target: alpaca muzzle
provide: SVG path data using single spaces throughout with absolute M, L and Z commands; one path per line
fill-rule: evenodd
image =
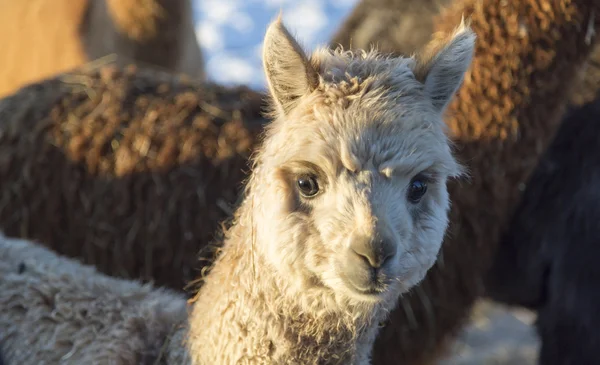
M 396 248 L 392 239 L 382 237 L 378 235 L 373 236 L 358 235 L 351 237 L 351 242 L 348 248 L 342 272 L 342 278 L 351 289 L 359 294 L 366 295 L 377 295 L 383 292 L 389 280 L 389 276 L 386 269 L 389 263 L 396 253 Z

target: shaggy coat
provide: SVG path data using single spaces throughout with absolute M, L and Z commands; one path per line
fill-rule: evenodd
M 185 364 L 185 351 L 180 340 L 170 336 L 185 326 L 187 315 L 185 298 L 180 294 L 131 281 L 112 278 L 99 273 L 92 267 L 83 265 L 75 260 L 59 256 L 50 250 L 35 243 L 18 239 L 10 239 L 0 234 L 0 331 L 0 351 L 7 365 L 36 364 L 111 364 L 118 365 Z
M 110 54 L 120 55 L 120 62 L 156 67 L 169 71 L 186 74 L 199 79 L 204 79 L 204 68 L 202 55 L 194 30 L 191 0 L 28 0 L 24 1 L 0 1 L 0 34 L 5 34 L 0 40 L 3 56 L 0 62 L 0 96 L 4 96 L 27 84 L 47 78 Z
M 442 354 L 443 346 L 463 324 L 473 303 L 483 292 L 483 278 L 509 218 L 521 198 L 523 187 L 558 129 L 563 111 L 579 68 L 586 62 L 594 44 L 588 42 L 591 29 L 597 29 L 598 23 L 590 15 L 599 11 L 598 1 L 561 1 L 527 0 L 506 2 L 494 1 L 466 0 L 452 6 L 440 16 L 437 29 L 446 29 L 463 15 L 472 19 L 472 26 L 478 37 L 473 65 L 449 110 L 447 121 L 457 148 L 459 159 L 467 165 L 471 178 L 469 182 L 451 183 L 450 190 L 453 200 L 449 233 L 437 263 L 430 271 L 425 280 L 403 299 L 380 334 L 374 350 L 374 364 L 413 364 L 430 363 Z
M 93 264 L 102 272 L 121 277 L 155 281 L 159 285 L 182 290 L 187 282 L 197 277 L 204 263 L 197 255 L 212 257 L 210 250 L 205 253 L 198 252 L 215 239 L 221 222 L 230 217 L 248 167 L 248 157 L 265 120 L 261 115 L 261 95 L 243 87 L 229 89 L 210 84 L 198 85 L 164 73 L 109 65 L 98 68 L 83 68 L 23 89 L 18 93 L 0 101 L 0 159 L 0 226 L 6 235 L 34 239 L 65 255 L 80 258 L 85 264 Z
M 308 59 L 280 22 L 275 22 L 266 33 L 263 59 L 276 118 L 268 127 L 265 139 L 256 156 L 243 203 L 237 211 L 234 226 L 229 230 L 219 256 L 195 299 L 190 321 L 190 355 L 198 364 L 334 364 L 369 365 L 372 345 L 380 323 L 394 306 L 398 297 L 420 281 L 436 259 L 448 222 L 449 199 L 445 180 L 460 175 L 462 169 L 453 158 L 441 117 L 470 63 L 475 36 L 464 24 L 451 33 L 445 43 L 429 59 L 385 58 L 373 53 L 356 54 L 321 49 Z M 414 181 L 427 182 L 426 192 L 417 200 L 410 198 Z M 304 187 L 308 181 L 313 181 L 318 195 L 308 196 Z
M 507 304 L 524 306 L 538 311 L 537 327 L 542 341 L 540 360 L 541 365 L 561 365 L 594 364 L 598 362 L 598 349 L 600 318 L 598 310 L 600 306 L 600 268 L 596 261 L 599 255 L 598 244 L 600 240 L 600 127 L 600 98 L 591 103 L 569 110 L 555 139 L 529 181 L 522 200 L 512 218 L 509 228 L 503 237 L 486 283 L 487 294 L 492 298 Z
M 450 4 L 451 0 L 361 0 L 340 27 L 332 38 L 330 44 L 334 48 L 341 44 L 342 48 L 355 50 L 375 48 L 381 52 L 397 55 L 407 55 L 418 51 L 425 46 L 434 31 L 435 19 L 443 9 Z M 574 88 L 568 98 L 573 105 L 581 105 L 594 99 L 596 92 L 600 87 L 600 44 L 597 44 L 587 63 L 578 72 L 578 86 Z M 593 41 L 593 28 L 589 28 L 590 32 L 586 34 L 586 40 Z

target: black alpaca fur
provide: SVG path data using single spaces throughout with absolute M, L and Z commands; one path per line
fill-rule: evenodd
M 487 277 L 487 294 L 493 299 L 507 304 L 524 306 L 538 311 L 537 327 L 542 342 L 539 364 L 544 365 L 577 365 L 600 364 L 598 349 L 600 342 L 600 233 L 600 96 L 594 101 L 579 108 L 572 108 L 567 112 L 559 132 L 529 181 L 522 199 L 502 240 L 492 268 Z

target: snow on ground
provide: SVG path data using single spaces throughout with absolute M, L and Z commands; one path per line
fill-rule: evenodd
M 244 84 L 261 89 L 265 87 L 265 81 L 261 61 L 262 40 L 267 26 L 278 14 L 282 9 L 284 23 L 308 51 L 313 50 L 316 46 L 326 44 L 339 26 L 350 12 L 358 0 L 193 0 L 197 35 L 205 56 L 206 68 L 210 79 L 220 83 L 229 85 Z

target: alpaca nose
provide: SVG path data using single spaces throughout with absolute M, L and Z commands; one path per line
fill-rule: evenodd
M 352 251 L 371 267 L 377 269 L 382 267 L 390 258 L 394 256 L 395 250 L 393 245 L 389 239 L 372 238 L 368 238 L 357 238 L 352 241 L 351 246 Z

